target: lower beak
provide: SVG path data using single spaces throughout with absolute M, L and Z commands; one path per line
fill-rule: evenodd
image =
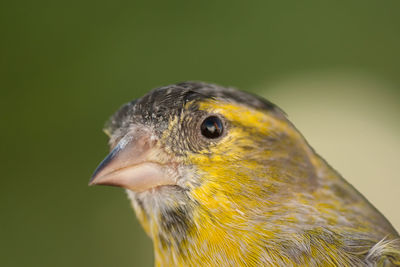
M 95 171 L 88 185 L 105 185 L 118 186 L 138 192 L 145 191 L 158 186 L 167 185 L 172 185 L 176 184 L 176 171 L 171 163 L 168 163 L 166 153 L 157 145 L 158 141 L 153 135 L 150 129 L 144 128 L 139 128 L 131 131 L 123 137 L 110 153 L 100 164 Z

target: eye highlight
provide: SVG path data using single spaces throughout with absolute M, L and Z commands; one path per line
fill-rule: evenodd
M 201 131 L 201 134 L 205 137 L 210 139 L 214 139 L 220 137 L 223 133 L 223 124 L 220 118 L 216 116 L 210 116 L 206 118 L 205 118 L 200 127 Z

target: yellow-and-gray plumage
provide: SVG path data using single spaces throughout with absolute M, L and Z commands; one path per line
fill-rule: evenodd
M 153 240 L 156 266 L 400 266 L 400 246 L 399 235 L 387 220 L 355 189 L 349 184 L 313 150 L 281 110 L 271 103 L 259 97 L 233 89 L 199 82 L 187 82 L 155 89 L 141 98 L 126 104 L 112 117 L 105 130 L 110 136 L 111 152 L 95 172 L 91 184 L 103 184 L 125 187 L 137 215 L 146 232 Z

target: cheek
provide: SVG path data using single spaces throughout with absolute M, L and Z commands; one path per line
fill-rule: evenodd
M 204 166 L 211 166 L 224 168 L 228 164 L 239 160 L 245 157 L 249 150 L 251 150 L 257 147 L 253 139 L 249 138 L 249 134 L 240 129 L 230 131 L 226 136 L 214 143 L 209 143 L 207 147 L 204 147 L 197 151 L 192 153 L 188 154 L 189 161 L 193 164 L 201 167 Z
M 232 128 L 226 136 L 218 143 L 214 146 L 212 146 L 210 150 L 212 155 L 219 155 L 223 159 L 227 161 L 233 159 L 245 157 L 250 152 L 255 149 L 259 149 L 259 141 L 260 137 L 253 133 L 253 134 L 249 131 L 243 128 Z
M 201 134 L 201 118 L 203 118 L 206 112 L 198 112 L 195 114 L 191 114 L 187 116 L 182 117 L 172 121 L 168 129 L 163 135 L 163 139 L 165 143 L 170 149 L 178 155 L 184 156 L 191 153 L 199 153 L 210 148 L 211 142 L 205 139 Z

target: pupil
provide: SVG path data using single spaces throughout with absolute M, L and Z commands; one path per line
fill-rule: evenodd
M 204 120 L 201 126 L 201 131 L 202 135 L 208 138 L 216 138 L 220 136 L 221 136 L 223 130 L 223 126 L 221 121 L 218 117 L 214 116 L 210 116 Z

